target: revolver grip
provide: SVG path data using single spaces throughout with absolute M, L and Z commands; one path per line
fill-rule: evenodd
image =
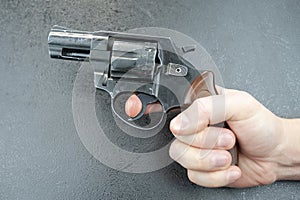
M 216 90 L 213 72 L 209 71 L 205 71 L 205 72 L 201 74 L 193 80 L 189 89 L 187 90 L 185 98 L 185 103 L 190 104 L 195 100 L 198 98 L 201 98 L 213 95 L 218 95 L 218 91 Z M 232 165 L 237 165 L 238 163 L 238 157 L 237 146 L 238 144 L 237 141 L 233 148 L 229 150 L 230 153 L 232 157 Z M 218 124 L 215 126 L 220 126 L 224 128 L 230 129 L 229 125 L 225 122 L 223 123 Z

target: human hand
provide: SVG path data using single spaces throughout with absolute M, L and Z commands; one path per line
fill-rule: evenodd
M 249 94 L 245 92 L 235 90 L 223 89 L 221 95 L 212 96 L 196 99 L 189 108 L 184 111 L 172 120 L 170 124 L 170 129 L 176 138 L 170 148 L 170 157 L 187 169 L 189 179 L 196 184 L 207 187 L 248 187 L 269 184 L 277 180 L 288 179 L 299 179 L 299 172 L 295 174 L 295 169 L 291 171 L 291 166 L 296 167 L 295 163 L 300 163 L 299 159 L 296 161 L 283 152 L 289 152 L 297 157 L 299 154 L 300 137 L 292 132 L 290 127 L 293 127 L 286 119 L 279 118 L 267 109 Z M 141 106 L 141 101 L 134 95 L 127 101 L 125 109 L 127 114 L 132 117 L 139 113 Z M 237 140 L 239 144 L 238 154 L 239 158 L 237 167 L 230 165 L 232 159 L 230 154 L 227 150 L 233 147 Z M 224 128 L 219 128 L 210 126 L 226 120 L 231 130 Z M 161 109 L 158 103 L 147 107 L 147 112 L 153 112 Z M 222 112 L 216 111 L 216 107 L 220 108 L 220 105 L 224 107 Z M 297 149 L 290 148 L 290 144 L 298 145 Z M 290 172 L 283 172 L 287 167 Z M 298 126 L 294 123 L 294 128 Z

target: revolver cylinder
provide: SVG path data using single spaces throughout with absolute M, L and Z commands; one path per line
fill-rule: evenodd
M 56 26 L 51 29 L 48 39 L 49 49 L 49 53 L 52 58 L 82 61 L 86 61 L 99 62 L 95 67 L 95 73 L 101 74 L 106 76 L 105 80 L 110 78 L 115 79 L 123 78 L 128 79 L 137 79 L 141 81 L 152 81 L 154 77 L 154 73 L 156 72 L 158 56 L 158 42 L 150 38 L 137 38 L 130 35 L 116 33 L 103 31 L 95 32 L 88 32 L 69 30 Z

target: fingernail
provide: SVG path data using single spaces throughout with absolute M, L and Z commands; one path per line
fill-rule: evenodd
M 217 146 L 222 147 L 227 147 L 232 144 L 233 140 L 233 139 L 232 135 L 225 133 L 221 135 L 220 135 L 218 139 Z
M 228 156 L 226 155 L 219 155 L 213 159 L 216 159 L 214 160 L 215 164 L 215 167 L 221 167 L 225 166 L 228 162 Z
M 174 128 L 172 129 L 178 131 L 182 131 L 184 130 L 188 127 L 189 123 L 189 121 L 186 115 L 184 114 L 180 114 L 180 115 L 176 117 L 172 120 L 171 125 Z
M 228 179 L 230 183 L 236 180 L 240 177 L 240 172 L 235 170 L 231 170 L 233 171 L 229 171 L 228 175 Z

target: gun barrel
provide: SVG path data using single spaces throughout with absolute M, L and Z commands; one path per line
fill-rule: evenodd
M 95 36 L 93 33 L 80 31 L 70 30 L 58 26 L 54 26 L 51 30 L 48 37 L 49 53 L 51 58 L 63 59 L 83 61 L 87 61 L 90 59 L 90 55 L 92 46 L 92 43 L 95 39 L 100 40 L 108 40 L 107 36 L 103 36 L 99 35 Z

